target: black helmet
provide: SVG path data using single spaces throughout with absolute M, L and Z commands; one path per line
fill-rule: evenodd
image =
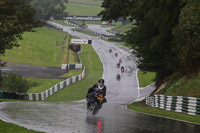
M 98 83 L 100 83 L 104 84 L 104 79 L 99 79 Z

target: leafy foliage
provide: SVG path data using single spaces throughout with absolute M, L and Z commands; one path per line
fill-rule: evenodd
M 38 21 L 34 18 L 35 14 L 35 12 L 33 8 L 27 4 L 26 0 L 3 0 L 1 1 L 0 2 L 0 56 L 1 56 L 5 53 L 5 49 L 12 49 L 13 47 L 17 47 L 19 46 L 18 41 L 22 39 L 22 34 L 26 31 L 32 31 L 32 28 L 39 26 L 39 21 Z M 1 66 L 1 61 L 0 64 Z
M 35 82 L 31 83 L 33 82 L 28 82 L 28 80 L 22 78 L 21 75 L 13 73 L 10 73 L 6 76 L 4 76 L 0 75 L 2 80 L 0 80 L 1 81 L 0 88 L 1 88 L 0 90 L 15 92 L 24 93 L 28 91 L 28 89 L 32 87 L 32 86 L 36 86 L 36 83 Z
M 179 25 L 173 29 L 173 36 L 175 37 L 174 42 L 174 49 L 173 49 L 177 54 L 177 60 L 178 64 L 177 69 L 183 73 L 187 73 L 191 71 L 197 71 L 199 67 L 200 63 L 200 1 L 198 0 L 190 0 L 186 3 L 188 4 L 183 8 L 181 13 L 179 17 Z
M 137 23 L 136 24 L 137 26 L 128 31 L 124 39 L 137 51 L 137 56 L 139 59 L 140 63 L 138 67 L 144 71 L 156 72 L 156 81 L 162 80 L 174 73 L 182 71 L 184 75 L 192 70 L 197 70 L 199 66 L 200 62 L 200 29 L 199 31 L 200 23 L 200 1 L 196 0 L 153 0 L 149 1 L 143 0 L 104 0 L 102 6 L 106 10 L 104 10 L 98 15 L 102 15 L 104 20 L 109 20 L 113 19 L 116 20 L 120 17 L 127 19 L 133 20 L 135 19 Z
M 133 47 L 137 52 L 137 56 L 140 62 L 139 67 L 141 70 L 146 71 L 157 72 L 157 79 L 162 79 L 167 76 L 173 73 L 173 69 L 172 65 L 173 65 L 175 61 L 174 59 L 175 53 L 171 51 L 173 37 L 171 31 L 178 23 L 178 17 L 180 13 L 181 7 L 180 0 L 176 1 L 172 0 L 153 0 L 149 1 L 143 0 L 118 0 L 114 2 L 114 0 L 105 0 L 102 6 L 106 9 L 99 14 L 102 15 L 104 19 L 115 19 L 115 20 L 119 17 L 129 18 L 131 20 L 135 19 L 137 23 L 136 22 L 137 27 L 133 27 L 130 31 L 127 32 L 125 39 L 128 43 L 133 45 Z

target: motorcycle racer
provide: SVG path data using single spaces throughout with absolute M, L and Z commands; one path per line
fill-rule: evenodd
M 97 92 L 103 94 L 104 99 L 103 100 L 102 104 L 107 102 L 106 97 L 105 99 L 106 93 L 106 87 L 104 83 L 105 82 L 104 79 L 99 79 L 98 83 L 94 84 L 93 86 L 89 88 L 86 96 L 87 100 L 87 109 L 91 108 L 90 107 L 90 103 L 93 102 L 92 100 L 94 96 L 94 94 L 93 96 L 94 92 Z

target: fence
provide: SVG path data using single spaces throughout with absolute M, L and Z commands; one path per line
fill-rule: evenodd
M 191 115 L 200 115 L 200 98 L 191 97 L 177 96 L 170 96 L 160 95 L 156 95 L 151 97 L 146 97 L 146 104 L 152 107 L 156 107 L 167 110 L 172 111 L 184 113 Z

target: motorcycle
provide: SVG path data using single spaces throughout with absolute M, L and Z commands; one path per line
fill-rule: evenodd
M 109 52 L 112 53 L 112 49 L 110 49 Z
M 119 62 L 120 63 L 122 63 L 122 59 L 120 57 Z
M 124 71 L 124 67 L 122 65 L 121 70 L 122 74 Z
M 119 81 L 121 78 L 122 77 L 118 74 L 116 77 L 117 80 Z
M 120 63 L 117 63 L 117 68 L 120 68 Z
M 89 110 L 93 116 L 94 115 L 97 114 L 100 109 L 101 109 L 103 100 L 104 98 L 103 94 L 100 94 L 96 92 L 93 92 L 95 93 L 91 95 L 94 95 L 90 97 L 90 101 L 88 98 L 87 101 L 88 103 L 89 101 L 90 105 Z
M 119 56 L 117 55 L 119 54 L 115 53 L 115 57 Z

